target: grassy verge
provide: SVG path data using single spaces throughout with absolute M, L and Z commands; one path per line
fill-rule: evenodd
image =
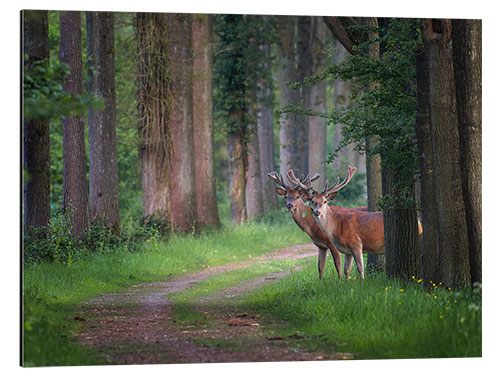
M 23 358 L 25 366 L 48 366 L 93 364 L 91 356 L 71 340 L 71 331 L 78 328 L 78 322 L 72 314 L 78 304 L 97 295 L 121 289 L 131 284 L 155 281 L 173 275 L 196 270 L 205 266 L 209 266 L 247 259 L 283 246 L 309 242 L 307 236 L 296 228 L 295 224 L 288 218 L 271 224 L 267 222 L 252 222 L 238 226 L 225 226 L 221 231 L 208 231 L 198 235 L 173 235 L 165 242 L 156 237 L 151 238 L 145 242 L 139 251 L 117 250 L 107 253 L 103 252 L 90 255 L 76 262 L 68 264 L 48 263 L 39 263 L 25 266 L 23 274 L 24 330 L 23 334 L 24 348 Z
M 481 291 L 450 291 L 430 284 L 430 289 L 424 288 L 419 280 L 413 279 L 409 282 L 391 280 L 383 275 L 368 275 L 364 282 L 351 280 L 345 281 L 328 277 L 322 281 L 318 280 L 315 265 L 311 260 L 310 266 L 279 281 L 261 288 L 245 299 L 242 306 L 262 314 L 269 314 L 279 321 L 288 322 L 289 330 L 282 335 L 298 332 L 308 337 L 301 345 L 329 352 L 344 352 L 357 353 L 359 358 L 419 358 L 474 357 L 481 356 L 482 348 L 481 321 Z

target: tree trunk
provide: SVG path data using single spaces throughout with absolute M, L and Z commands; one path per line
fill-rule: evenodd
M 423 232 L 422 237 L 422 267 L 423 279 L 427 283 L 423 285 L 429 285 L 429 281 L 434 281 L 438 280 L 439 255 L 439 241 L 437 211 L 437 205 L 435 193 L 435 186 L 432 155 L 433 156 L 431 133 L 430 104 L 428 93 L 429 87 L 429 81 L 426 49 L 422 49 L 417 55 L 417 65 L 416 69 L 417 77 L 417 104 L 416 131 L 417 143 L 420 165 L 420 199 Z
M 26 229 L 46 227 L 49 223 L 51 214 L 50 205 L 50 152 L 49 119 L 40 120 L 24 119 L 23 128 L 23 163 L 25 172 L 27 176 L 24 182 L 24 225 Z M 28 71 L 32 71 L 34 62 L 49 59 L 48 26 L 48 11 L 40 11 L 24 10 L 23 15 L 23 52 L 29 57 L 24 68 Z
M 245 138 L 242 130 L 237 133 L 228 133 L 228 150 L 229 162 L 230 184 L 229 189 L 230 203 L 231 219 L 232 223 L 237 224 L 244 222 L 247 218 L 245 193 L 246 189 L 246 179 L 247 165 L 245 151 Z M 239 115 L 241 119 L 242 114 L 235 114 L 235 117 Z
M 386 271 L 388 276 L 408 279 L 412 276 L 420 278 L 422 271 L 422 259 L 418 229 L 418 224 L 417 211 L 412 209 L 398 208 L 383 209 L 385 251 Z M 383 195 L 393 194 L 393 189 L 397 182 L 398 178 L 398 172 L 384 168 L 383 174 Z
M 90 219 L 94 221 L 101 220 L 117 234 L 120 228 L 118 197 L 118 180 L 116 134 L 116 107 L 114 67 L 114 16 L 112 12 L 86 12 L 87 24 L 87 54 L 90 79 L 88 93 L 104 100 L 104 110 L 89 110 L 89 151 L 90 157 L 89 178 L 90 196 L 89 200 L 90 208 Z
M 427 47 L 429 52 L 429 89 L 431 124 L 431 134 L 433 146 L 433 169 L 435 173 L 435 193 L 438 211 L 439 243 L 439 277 L 444 284 L 450 287 L 459 287 L 470 285 L 471 281 L 466 217 L 461 180 L 460 161 L 460 144 L 455 96 L 455 87 L 452 55 L 451 32 L 451 20 L 437 19 L 425 19 L 423 23 L 423 31 L 424 43 Z
M 189 231 L 194 229 L 197 217 L 196 207 L 197 209 L 195 182 L 193 124 L 193 65 L 191 19 L 191 14 L 169 14 L 167 15 L 168 35 L 168 50 L 171 63 L 169 73 L 172 97 L 170 117 L 172 146 L 170 150 L 170 202 L 172 218 L 172 226 L 173 230 Z
M 324 118 L 317 116 L 310 116 L 309 121 L 309 166 L 308 170 L 312 173 L 318 173 L 322 176 L 313 184 L 317 190 L 323 186 L 326 176 L 326 122 Z M 311 73 L 315 74 L 319 73 L 324 69 L 325 65 L 326 56 L 324 51 L 326 43 L 326 26 L 320 17 L 312 17 L 312 29 L 311 54 L 310 59 L 312 60 Z M 308 105 L 314 112 L 326 112 L 326 82 L 322 81 L 312 85 L 308 91 L 309 96 Z
M 378 197 L 382 195 L 382 182 L 381 159 L 380 154 L 370 156 L 366 158 L 367 197 L 367 205 L 369 211 L 378 211 L 376 206 Z M 367 259 L 367 267 L 384 268 L 386 264 L 385 255 L 378 255 L 368 254 Z M 378 43 L 371 43 L 368 49 L 368 56 L 373 59 L 378 60 L 380 59 L 380 48 Z M 369 136 L 366 140 L 367 149 L 369 150 L 376 146 L 378 141 L 376 136 Z M 377 19 L 371 17 L 363 20 L 364 23 L 369 26 L 377 26 L 378 24 Z M 378 37 L 378 33 L 370 32 L 368 38 L 371 40 Z
M 246 206 L 248 218 L 251 219 L 262 214 L 264 211 L 264 206 L 262 194 L 262 184 L 260 166 L 259 144 L 259 140 L 256 123 L 249 124 L 248 129 L 251 135 L 250 141 L 248 143 L 248 152 L 247 156 L 248 164 L 248 175 L 246 187 Z
M 214 157 L 214 132 L 213 109 L 213 81 L 212 72 L 213 58 L 212 15 L 192 14 L 192 32 L 194 59 L 193 64 L 193 108 L 194 142 L 195 183 L 196 189 L 197 219 L 200 229 L 207 226 L 219 228 L 220 224 L 217 202 Z
M 88 227 L 88 192 L 86 176 L 85 126 L 83 116 L 64 117 L 62 121 L 63 133 L 63 162 L 64 166 L 63 189 L 63 210 L 69 215 L 72 225 L 72 232 L 78 236 L 85 232 Z M 62 85 L 65 91 L 78 95 L 82 95 L 83 85 L 81 30 L 81 12 L 62 12 L 60 14 L 60 61 L 69 64 L 70 74 Z
M 259 144 L 260 166 L 263 202 L 265 211 L 277 210 L 278 206 L 277 196 L 272 182 L 268 182 L 267 173 L 275 171 L 274 154 L 274 133 L 273 110 L 271 102 L 269 99 L 271 96 L 271 90 L 268 82 L 259 83 L 258 97 L 259 101 L 257 105 L 257 125 Z M 270 69 L 270 45 L 264 45 L 260 47 L 263 50 L 266 57 L 263 63 L 266 70 Z
M 280 85 L 279 83 L 280 93 L 280 108 L 285 107 L 289 101 L 296 104 L 298 101 L 298 92 L 290 88 L 291 83 L 297 81 L 297 71 L 295 59 L 295 31 L 296 17 L 290 16 L 279 16 L 279 39 L 278 54 Z M 280 120 L 280 171 L 283 175 L 290 169 L 295 169 L 298 164 L 297 125 L 297 120 L 295 116 L 284 114 Z M 301 171 L 296 171 L 297 174 L 304 173 Z
M 472 282 L 482 282 L 482 148 L 482 24 L 481 20 L 452 20 L 453 34 L 453 57 L 455 77 L 460 143 L 460 159 L 468 239 Z
M 312 46 L 314 34 L 314 17 L 308 16 L 298 16 L 298 20 L 296 49 L 297 59 L 297 82 L 303 82 L 305 77 L 310 77 L 313 70 L 313 65 Z M 310 121 L 309 116 L 301 115 L 297 115 L 296 121 L 297 129 L 297 163 L 294 170 L 298 173 L 308 174 L 309 170 L 309 125 Z M 311 93 L 312 87 L 303 85 L 297 93 L 303 107 L 306 108 L 311 108 Z
M 166 15 L 158 13 L 136 13 L 137 62 L 138 70 L 137 78 L 138 86 L 138 111 L 140 122 L 140 141 L 139 158 L 141 162 L 142 170 L 143 216 L 146 222 L 153 216 L 162 219 L 171 226 L 169 161 L 169 152 L 171 145 L 171 137 L 168 117 L 171 105 L 168 82 L 168 69 L 167 30 Z
M 366 159 L 364 153 L 363 155 L 354 149 L 356 145 L 355 144 L 351 144 L 344 147 L 339 153 L 339 157 L 333 161 L 333 167 L 335 170 L 341 168 L 341 159 L 344 158 L 349 161 L 350 164 L 356 167 L 358 173 L 366 173 Z M 352 81 L 343 81 L 337 78 L 334 82 L 334 99 L 335 107 L 338 108 L 348 107 L 350 104 L 350 98 L 352 87 Z M 335 43 L 334 63 L 338 64 L 345 60 L 348 52 L 337 39 Z M 337 148 L 342 138 L 341 133 L 342 124 L 336 124 L 334 132 L 334 149 Z

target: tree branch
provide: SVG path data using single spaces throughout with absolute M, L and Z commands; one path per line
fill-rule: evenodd
M 345 17 L 323 16 L 324 21 L 327 26 L 333 34 L 338 41 L 343 45 L 350 54 L 355 55 L 360 53 L 358 51 L 354 50 L 354 46 L 360 43 L 360 37 L 354 30 L 349 30 L 349 26 L 358 26 L 358 23 L 351 17 Z

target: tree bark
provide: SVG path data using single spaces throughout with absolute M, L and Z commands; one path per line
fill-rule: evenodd
M 297 82 L 303 82 L 305 78 L 311 76 L 313 70 L 312 63 L 312 46 L 314 34 L 314 17 L 308 16 L 299 16 L 298 20 L 296 49 L 297 59 Z M 297 135 L 297 164 L 294 166 L 297 173 L 307 174 L 309 171 L 309 126 L 310 120 L 309 116 L 301 115 L 296 115 Z M 301 105 L 305 108 L 311 108 L 311 93 L 312 87 L 304 85 L 297 92 Z
M 453 54 L 460 143 L 460 160 L 462 176 L 462 188 L 464 196 L 465 211 L 466 217 L 472 282 L 482 282 L 482 148 L 482 20 L 457 20 L 452 20 L 453 36 Z
M 274 154 L 274 132 L 273 109 L 270 102 L 271 92 L 270 86 L 268 82 L 259 83 L 258 97 L 259 99 L 257 106 L 257 126 L 259 142 L 260 168 L 261 174 L 262 194 L 265 212 L 278 209 L 277 195 L 272 182 L 268 182 L 267 173 L 275 171 Z M 270 45 L 264 45 L 260 47 L 263 50 L 266 57 L 263 63 L 266 70 L 270 69 Z
M 79 236 L 88 229 L 88 192 L 86 174 L 85 127 L 83 116 L 73 116 L 62 118 L 63 138 L 63 165 L 64 170 L 63 183 L 63 210 L 68 214 L 71 221 L 73 234 Z M 61 12 L 60 14 L 60 61 L 69 64 L 70 73 L 63 84 L 64 90 L 77 95 L 82 95 L 83 85 L 81 30 L 81 12 Z
M 262 184 L 260 166 L 259 141 L 256 123 L 249 124 L 248 129 L 251 135 L 250 141 L 248 143 L 248 153 L 247 157 L 248 163 L 248 176 L 246 186 L 246 203 L 247 215 L 249 219 L 255 218 L 264 212 L 264 206 L 262 194 Z
M 367 201 L 368 211 L 377 211 L 377 200 L 382 194 L 382 180 L 381 157 L 379 153 L 366 158 L 367 197 Z M 368 254 L 367 259 L 367 267 L 369 268 L 374 267 L 383 269 L 386 264 L 385 255 L 378 255 Z M 379 43 L 371 43 L 368 49 L 368 56 L 375 60 L 380 60 L 380 48 Z M 378 141 L 376 136 L 372 135 L 367 137 L 366 142 L 367 149 L 369 150 L 377 145 Z M 363 19 L 363 23 L 369 26 L 378 26 L 377 18 L 369 18 Z M 367 39 L 372 40 L 378 37 L 378 33 L 370 32 Z
M 196 188 L 197 218 L 199 228 L 208 227 L 220 228 L 217 202 L 214 157 L 214 132 L 213 109 L 213 75 L 212 71 L 213 59 L 212 15 L 192 14 L 192 32 L 194 59 L 193 64 L 193 108 L 194 144 L 195 184 Z
M 322 176 L 312 185 L 318 190 L 324 183 L 326 176 L 326 122 L 324 118 L 317 116 L 310 116 L 309 121 L 309 166 L 308 170 L 312 173 L 318 173 Z M 311 73 L 315 74 L 319 73 L 324 69 L 325 65 L 326 56 L 324 51 L 326 43 L 326 26 L 320 17 L 312 17 L 312 34 L 310 59 L 312 60 Z M 307 94 L 309 94 L 308 105 L 313 111 L 326 113 L 326 81 L 321 81 L 310 87 Z
M 422 261 L 421 246 L 418 231 L 418 223 L 417 212 L 412 209 L 399 208 L 388 208 L 383 210 L 384 226 L 385 256 L 385 260 L 386 271 L 388 276 L 409 279 L 412 275 L 416 278 L 420 278 L 422 271 Z M 394 187 L 397 183 L 398 177 L 398 172 L 386 168 L 383 172 L 383 195 L 391 194 Z
M 167 15 L 168 35 L 168 49 L 171 63 L 169 73 L 172 97 L 172 103 L 170 117 L 172 146 L 170 150 L 170 202 L 172 218 L 172 229 L 182 231 L 190 231 L 194 229 L 197 217 L 196 206 L 197 208 L 195 185 L 193 123 L 193 65 L 191 19 L 191 14 L 169 14 Z
M 138 111 L 140 122 L 140 141 L 139 158 L 142 168 L 143 216 L 146 223 L 153 216 L 163 220 L 171 227 L 170 193 L 169 158 L 169 151 L 171 147 L 171 137 L 168 117 L 171 105 L 171 95 L 169 94 L 168 75 L 167 22 L 165 14 L 157 13 L 136 13 L 136 25 L 137 53 Z
M 228 150 L 229 162 L 230 184 L 229 188 L 231 220 L 233 224 L 239 224 L 247 220 L 245 190 L 246 192 L 246 182 L 247 164 L 245 152 L 245 139 L 243 131 L 240 130 L 238 133 L 228 133 Z M 234 116 L 242 116 L 242 114 L 234 114 Z
M 120 229 L 120 221 L 118 199 L 118 182 L 116 132 L 116 107 L 114 67 L 114 16 L 112 12 L 86 12 L 87 26 L 87 54 L 90 79 L 88 93 L 104 100 L 104 110 L 89 110 L 89 152 L 90 156 L 89 179 L 89 189 L 90 219 L 94 221 L 101 220 L 117 234 Z
M 279 86 L 280 90 L 280 108 L 285 107 L 289 101 L 294 104 L 298 104 L 298 92 L 291 89 L 290 84 L 297 81 L 297 75 L 295 47 L 295 31 L 296 17 L 290 16 L 279 16 L 279 29 L 280 40 L 278 48 L 279 76 L 280 82 Z M 296 169 L 298 157 L 297 132 L 297 121 L 295 116 L 284 114 L 280 120 L 280 170 L 283 175 L 290 169 Z M 301 173 L 301 170 L 295 173 Z
M 349 144 L 340 151 L 337 158 L 333 161 L 333 165 L 334 170 L 341 168 L 341 159 L 343 158 L 349 161 L 350 164 L 356 167 L 358 173 L 366 173 L 366 160 L 365 155 L 360 153 L 354 149 L 356 145 L 354 144 Z M 338 108 L 348 107 L 350 104 L 350 98 L 352 87 L 352 81 L 343 81 L 337 78 L 334 82 L 334 99 L 335 107 Z M 335 40 L 334 64 L 338 64 L 345 60 L 348 52 L 338 40 Z M 342 138 L 341 131 L 343 124 L 336 124 L 334 132 L 334 149 L 337 148 Z
M 37 120 L 24 118 L 23 127 L 23 164 L 27 177 L 24 182 L 24 225 L 26 229 L 46 227 L 49 223 L 51 214 L 50 201 L 50 142 L 49 123 L 48 119 Z M 48 11 L 42 11 L 24 10 L 23 15 L 23 52 L 29 57 L 24 68 L 28 71 L 32 71 L 34 62 L 49 59 L 48 24 Z
M 433 169 L 435 173 L 435 190 L 438 212 L 439 242 L 439 277 L 444 284 L 450 287 L 461 287 L 470 285 L 471 281 L 466 218 L 461 180 L 460 161 L 460 148 L 459 130 L 455 97 L 455 85 L 452 55 L 451 32 L 451 20 L 439 19 L 425 19 L 423 23 L 423 40 L 429 51 L 429 87 L 431 126 L 431 134 L 433 145 Z
M 426 283 L 423 285 L 429 285 L 429 281 L 434 281 L 438 280 L 439 259 L 439 240 L 437 212 L 437 205 L 435 193 L 435 186 L 433 164 L 433 154 L 431 132 L 430 103 L 428 94 L 429 86 L 429 75 L 427 63 L 428 59 L 428 51 L 424 48 L 417 54 L 416 61 L 417 65 L 416 69 L 417 77 L 417 104 L 416 131 L 417 143 L 420 165 L 420 200 L 423 232 L 422 237 L 422 267 L 423 279 Z
M 360 52 L 355 49 L 355 45 L 360 43 L 361 39 L 358 32 L 352 29 L 349 29 L 350 26 L 358 26 L 358 23 L 351 17 L 340 17 L 324 16 L 323 19 L 325 23 L 335 37 L 344 47 L 350 54 L 354 55 Z

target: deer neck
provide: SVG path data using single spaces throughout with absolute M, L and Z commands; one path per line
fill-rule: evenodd
M 325 235 L 332 241 L 334 241 L 338 221 L 337 218 L 338 214 L 335 210 L 331 210 L 327 205 L 325 212 L 319 216 L 315 218 L 318 225 Z
M 299 199 L 296 205 L 291 211 L 292 216 L 294 220 L 301 229 L 310 235 L 312 233 L 311 226 L 311 222 L 312 216 L 310 210 L 310 208 L 305 205 L 303 201 Z

